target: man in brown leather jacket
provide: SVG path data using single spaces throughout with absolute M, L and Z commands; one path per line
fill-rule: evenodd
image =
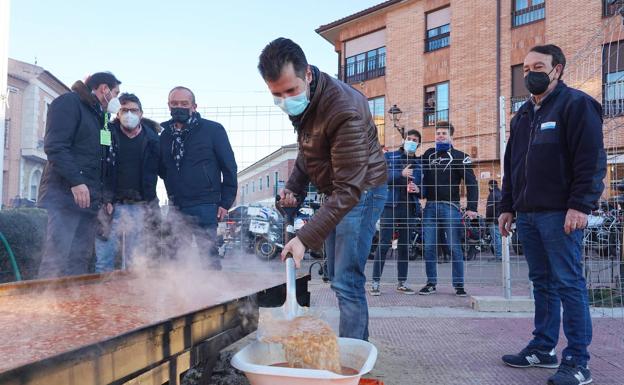
M 327 198 L 315 215 L 284 248 L 282 257 L 291 252 L 298 267 L 306 249 L 320 249 L 325 241 L 328 274 L 337 297 L 340 311 L 339 336 L 366 340 L 368 336 L 368 310 L 365 291 L 365 267 L 377 221 L 380 217 L 387 194 L 386 164 L 377 136 L 377 130 L 370 113 L 367 100 L 361 93 L 308 64 L 304 53 L 298 45 L 289 39 L 279 38 L 266 45 L 260 56 L 258 68 L 274 98 L 275 103 L 289 115 L 298 136 L 299 150 L 295 165 L 284 190 L 280 192 L 284 205 L 292 204 L 295 195 L 304 196 L 311 181 Z

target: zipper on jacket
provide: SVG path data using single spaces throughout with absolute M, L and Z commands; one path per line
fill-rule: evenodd
M 527 150 L 525 157 L 525 167 L 524 171 L 525 175 L 525 186 L 524 190 L 523 199 L 526 206 L 528 204 L 527 200 L 528 180 L 529 182 L 528 175 L 528 159 L 530 151 L 532 144 L 535 127 L 541 123 L 541 117 L 534 111 L 534 116 L 531 122 L 531 127 L 528 145 Z

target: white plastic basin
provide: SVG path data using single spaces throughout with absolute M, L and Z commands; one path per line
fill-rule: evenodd
M 357 385 L 361 377 L 373 369 L 377 356 L 377 349 L 370 342 L 348 338 L 338 338 L 342 366 L 358 370 L 358 374 L 346 376 L 325 370 L 302 369 L 270 366 L 286 361 L 283 349 L 280 344 L 269 344 L 256 341 L 248 345 L 233 356 L 231 362 L 232 366 L 245 373 L 251 385 L 318 385 L 322 384 L 345 385 Z

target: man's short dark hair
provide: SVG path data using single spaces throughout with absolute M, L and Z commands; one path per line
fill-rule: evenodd
M 308 63 L 305 55 L 300 46 L 291 40 L 286 38 L 280 37 L 269 43 L 262 51 L 259 57 L 258 69 L 264 80 L 273 81 L 278 80 L 285 65 L 292 63 L 296 76 L 305 80 L 305 74 L 308 67 Z
M 422 143 L 422 137 L 420 133 L 420 132 L 415 129 L 411 129 L 407 131 L 406 136 L 406 137 L 412 135 L 417 136 L 420 144 L 421 141 Z
M 91 75 L 87 78 L 86 83 L 87 87 L 91 90 L 97 89 L 100 85 L 105 84 L 112 90 L 112 89 L 121 84 L 121 82 L 110 72 L 98 72 Z
M 532 47 L 529 52 L 535 52 L 546 55 L 550 55 L 552 58 L 552 62 L 551 64 L 553 68 L 558 64 L 562 64 L 562 70 L 559 79 L 562 78 L 566 63 L 566 59 L 564 54 L 560 47 L 552 44 L 546 45 L 540 45 Z
M 498 187 L 498 181 L 493 179 L 488 181 L 488 185 L 493 188 L 496 187 Z
M 444 121 L 438 121 L 437 123 L 436 121 L 435 129 L 447 129 L 449 132 L 450 136 L 453 136 L 455 131 L 454 127 L 450 122 Z
M 184 90 L 190 93 L 191 97 L 191 100 L 193 104 L 196 104 L 196 101 L 195 96 L 192 90 L 186 87 L 182 86 L 177 86 L 170 90 L 170 91 L 168 95 L 168 99 L 170 97 L 171 93 L 175 92 L 173 91 Z
M 118 98 L 121 105 L 122 105 L 129 102 L 133 102 L 137 104 L 139 108 L 140 111 L 143 112 L 141 103 L 139 99 L 136 95 L 129 93 L 122 93 Z

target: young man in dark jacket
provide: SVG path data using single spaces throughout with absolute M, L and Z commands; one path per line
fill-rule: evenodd
M 205 267 L 217 270 L 221 269 L 216 240 L 218 221 L 222 220 L 236 198 L 237 190 L 237 164 L 226 131 L 221 124 L 201 118 L 197 110 L 194 93 L 186 87 L 175 87 L 169 92 L 168 103 L 172 119 L 162 124 L 164 130 L 160 138 L 161 175 L 164 180 L 169 199 L 188 221 L 201 253 L 208 253 L 202 256 Z M 185 230 L 178 234 L 183 237 L 182 242 L 190 242 L 190 235 Z
M 420 158 L 416 156 L 416 150 L 421 141 L 421 134 L 416 130 L 408 130 L 404 142 L 398 150 L 386 152 L 384 155 L 388 166 L 388 193 L 380 223 L 380 231 L 379 244 L 375 253 L 373 268 L 373 278 L 370 293 L 373 297 L 381 295 L 380 282 L 387 253 L 393 242 L 393 234 L 398 231 L 397 248 L 397 272 L 398 284 L 395 291 L 404 294 L 412 295 L 416 292 L 405 284 L 408 273 L 408 261 L 409 227 L 414 224 L 413 219 L 420 214 L 420 203 L 418 199 L 422 180 L 422 170 Z
M 586 384 L 592 381 L 587 364 L 589 359 L 588 346 L 593 338 L 586 285 L 582 268 L 583 230 L 587 223 L 587 216 L 595 207 L 604 187 L 603 180 L 606 173 L 606 156 L 603 145 L 602 110 L 599 103 L 583 92 L 570 88 L 561 81 L 566 61 L 560 48 L 554 45 L 534 46 L 524 59 L 525 84 L 533 96 L 517 112 L 510 124 L 511 130 L 505 153 L 501 211 L 499 226 L 503 236 L 509 236 L 514 213 L 516 214 L 516 228 L 529 268 L 529 278 L 533 281 L 535 304 L 535 327 L 532 341 L 518 354 L 501 357 L 506 364 L 516 367 L 557 367 L 555 348 L 558 342 L 561 319 L 561 309 L 563 305 L 563 329 L 569 345 L 562 351 L 562 360 L 558 371 L 548 379 L 551 385 Z
M 147 245 L 143 241 L 143 233 L 147 224 L 154 221 L 148 220 L 159 214 L 158 202 L 156 192 L 159 164 L 159 137 L 160 125 L 152 120 L 143 118 L 143 112 L 140 100 L 133 94 L 123 93 L 119 98 L 121 106 L 116 119 L 109 124 L 112 141 L 106 158 L 104 208 L 100 212 L 103 220 L 101 232 L 96 239 L 96 272 L 100 273 L 114 270 L 118 247 L 121 243 L 122 269 L 130 265 L 135 253 L 139 251 L 145 253 Z
M 435 148 L 428 149 L 422 156 L 423 174 L 423 194 L 426 199 L 426 205 L 423 212 L 424 254 L 426 269 L 427 283 L 419 292 L 422 296 L 436 293 L 437 277 L 437 262 L 436 253 L 438 249 L 438 231 L 445 231 L 447 244 L 451 252 L 452 268 L 452 284 L 455 289 L 457 296 L 467 296 L 464 286 L 464 257 L 461 244 L 463 227 L 460 206 L 460 185 L 463 181 L 467 191 L 467 206 L 465 215 L 471 219 L 477 218 L 478 186 L 472 167 L 472 162 L 469 156 L 453 147 L 452 142 L 454 131 L 453 125 L 447 122 L 437 122 L 436 127 L 436 137 Z
M 281 258 L 291 253 L 298 267 L 307 247 L 317 251 L 325 243 L 328 272 L 332 288 L 336 294 L 340 311 L 339 336 L 368 339 L 368 308 L 366 299 L 364 270 L 371 245 L 376 223 L 380 216 L 387 193 L 386 164 L 366 98 L 347 84 L 337 80 L 309 65 L 302 48 L 290 39 L 278 38 L 267 45 L 260 55 L 258 69 L 272 94 L 276 105 L 289 115 L 297 133 L 299 150 L 295 165 L 284 190 L 280 192 L 285 205 L 295 204 L 294 194 L 305 195 L 309 182 L 328 197 L 309 222 L 297 232 L 297 236 L 285 245 Z
M 486 220 L 490 233 L 493 245 L 494 245 L 495 260 L 499 261 L 502 260 L 502 244 L 501 235 L 498 226 L 498 218 L 501 212 L 500 203 L 502 196 L 501 190 L 498 187 L 498 182 L 493 179 L 488 182 L 489 194 L 487 198 L 486 213 Z
M 47 209 L 48 215 L 47 235 L 38 277 L 47 278 L 88 273 L 95 238 L 97 219 L 96 215 L 102 204 L 104 155 L 110 143 L 110 133 L 108 129 L 109 113 L 116 113 L 119 108 L 118 94 L 120 82 L 113 74 L 101 72 L 91 75 L 85 82 L 77 81 L 72 87 L 72 92 L 60 96 L 53 101 L 49 107 L 44 142 L 44 150 L 47 156 L 47 162 L 42 176 L 38 202 L 39 206 Z

